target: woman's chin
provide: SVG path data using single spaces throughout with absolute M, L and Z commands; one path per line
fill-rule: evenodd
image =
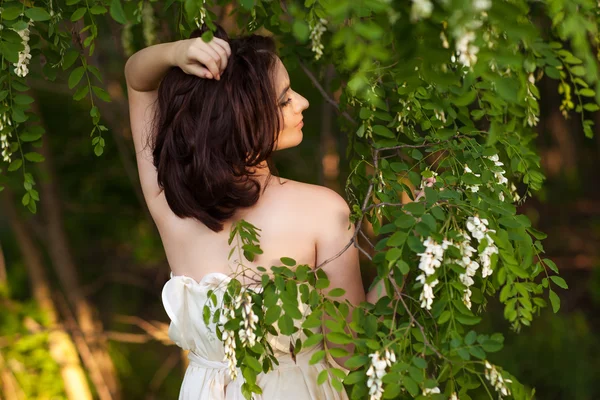
M 280 137 L 276 144 L 275 150 L 282 150 L 298 146 L 303 140 L 303 132 L 299 129 L 292 134 L 288 134 L 282 137 Z

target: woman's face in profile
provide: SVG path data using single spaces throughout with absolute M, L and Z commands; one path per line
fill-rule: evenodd
M 302 112 L 309 106 L 309 102 L 303 96 L 291 89 L 289 75 L 285 67 L 279 58 L 277 58 L 274 77 L 275 81 L 275 86 L 278 105 L 282 118 L 282 126 L 275 144 L 275 150 L 279 150 L 296 146 L 302 141 L 303 135 L 302 131 L 303 123 L 303 119 Z

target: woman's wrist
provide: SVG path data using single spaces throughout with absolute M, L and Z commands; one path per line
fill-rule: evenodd
M 177 66 L 177 54 L 181 40 L 167 43 L 159 44 L 147 47 L 133 54 L 127 61 L 125 68 L 125 75 L 128 86 L 137 91 L 151 91 L 157 89 L 162 79 L 172 66 Z

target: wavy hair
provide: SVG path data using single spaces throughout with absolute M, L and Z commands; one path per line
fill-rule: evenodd
M 275 91 L 274 74 L 277 59 L 275 43 L 271 37 L 252 35 L 231 39 L 219 25 L 214 35 L 230 43 L 231 55 L 219 81 L 186 74 L 179 67 L 173 67 L 164 77 L 159 87 L 154 127 L 154 138 L 152 144 L 153 161 L 158 173 L 158 184 L 164 191 L 169 207 L 180 218 L 195 218 L 217 233 L 223 229 L 223 222 L 231 217 L 239 207 L 251 207 L 259 200 L 260 184 L 250 173 L 250 169 L 265 161 L 271 170 L 275 171 L 271 158 L 277 135 L 282 124 Z M 190 38 L 200 37 L 206 30 L 205 26 L 192 32 Z

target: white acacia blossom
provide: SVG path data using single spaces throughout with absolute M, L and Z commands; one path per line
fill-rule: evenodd
M 396 362 L 396 357 L 394 352 L 386 349 L 382 357 L 380 357 L 379 351 L 369 354 L 372 363 L 366 373 L 368 378 L 367 382 L 367 386 L 369 389 L 369 400 L 380 400 L 382 397 L 384 392 L 382 379 L 386 374 L 386 368 L 392 366 L 392 364 Z
M 506 384 L 508 383 L 512 383 L 512 380 L 503 378 L 494 365 L 491 365 L 486 359 L 485 364 L 485 376 L 490 382 L 492 386 L 494 386 L 495 390 L 499 393 L 500 397 L 508 396 L 512 393 Z
M 242 327 L 239 332 L 240 340 L 243 346 L 247 346 L 252 347 L 256 344 L 257 337 L 255 333 L 256 328 L 256 324 L 258 321 L 258 317 L 252 309 L 252 305 L 253 305 L 251 297 L 249 293 L 245 292 L 244 294 L 239 296 L 240 298 L 240 303 L 243 305 L 242 312 L 243 321 L 241 321 L 240 326 Z
M 450 397 L 449 400 L 459 400 L 458 396 L 456 392 L 453 392 Z
M 411 21 L 415 22 L 416 21 L 430 17 L 433 10 L 433 3 L 429 0 L 412 0 L 413 4 L 411 10 Z
M 156 43 L 156 32 L 157 22 L 154 14 L 153 5 L 149 2 L 144 2 L 142 8 L 142 16 L 143 34 L 145 45 L 148 46 L 152 45 Z
M 466 188 L 472 192 L 474 193 L 479 191 L 480 184 L 475 184 L 473 185 L 466 185 Z M 464 173 L 470 173 L 476 176 L 476 177 L 480 177 L 482 175 L 474 173 L 465 163 Z
M 0 147 L 2 150 L 2 155 L 3 161 L 10 163 L 11 159 L 10 144 L 8 140 L 13 135 L 8 129 L 7 132 L 3 132 L 6 127 L 12 126 L 12 122 L 8 112 L 4 112 L 0 117 Z
M 491 0 L 473 0 L 473 9 L 476 11 L 485 11 L 491 8 L 492 3 Z
M 29 71 L 28 66 L 31 59 L 30 48 L 28 44 L 29 42 L 29 36 L 30 32 L 29 27 L 34 24 L 32 19 L 28 23 L 26 28 L 17 32 L 21 38 L 24 46 L 24 50 L 18 53 L 18 58 L 19 56 L 18 62 L 12 64 L 16 67 L 14 73 L 20 77 L 26 77 Z
M 423 396 L 428 396 L 432 394 L 440 394 L 441 392 L 438 386 L 434 388 L 427 388 L 423 389 Z
M 466 232 L 461 232 L 464 239 L 458 246 L 461 253 L 461 259 L 455 262 L 466 269 L 465 273 L 460 274 L 459 279 L 466 287 L 463 294 L 463 302 L 470 310 L 472 305 L 470 300 L 472 293 L 469 287 L 475 283 L 473 278 L 479 268 L 479 264 L 471 258 L 476 251 L 476 249 L 471 246 L 470 238 Z
M 435 274 L 436 270 L 441 266 L 443 259 L 444 251 L 453 243 L 444 239 L 441 245 L 437 243 L 429 236 L 423 243 L 425 250 L 423 253 L 418 253 L 420 260 L 418 268 L 423 272 L 415 279 L 419 282 L 423 284 L 423 289 L 420 295 L 421 307 L 430 310 L 435 297 L 432 289 L 439 283 L 438 279 L 428 282 L 429 277 Z
M 324 46 L 321 41 L 322 35 L 326 30 L 326 26 L 327 21 L 323 18 L 319 18 L 316 23 L 313 22 L 309 23 L 310 35 L 312 47 L 312 50 L 315 54 L 315 60 L 319 60 L 322 57 L 323 53 Z
M 459 35 L 457 35 L 456 46 L 456 51 L 458 58 L 458 62 L 465 66 L 465 67 L 470 68 L 477 62 L 477 54 L 480 48 L 473 44 L 476 37 L 474 31 L 461 31 Z
M 485 239 L 487 243 L 486 249 L 479 253 L 479 259 L 483 268 L 482 269 L 482 276 L 485 278 L 492 275 L 493 271 L 491 268 L 491 256 L 498 253 L 498 249 L 493 240 L 489 235 L 488 232 L 496 232 L 493 230 L 488 229 L 488 223 L 487 219 L 481 219 L 477 216 L 469 217 L 466 224 L 468 230 L 474 238 L 481 242 Z

